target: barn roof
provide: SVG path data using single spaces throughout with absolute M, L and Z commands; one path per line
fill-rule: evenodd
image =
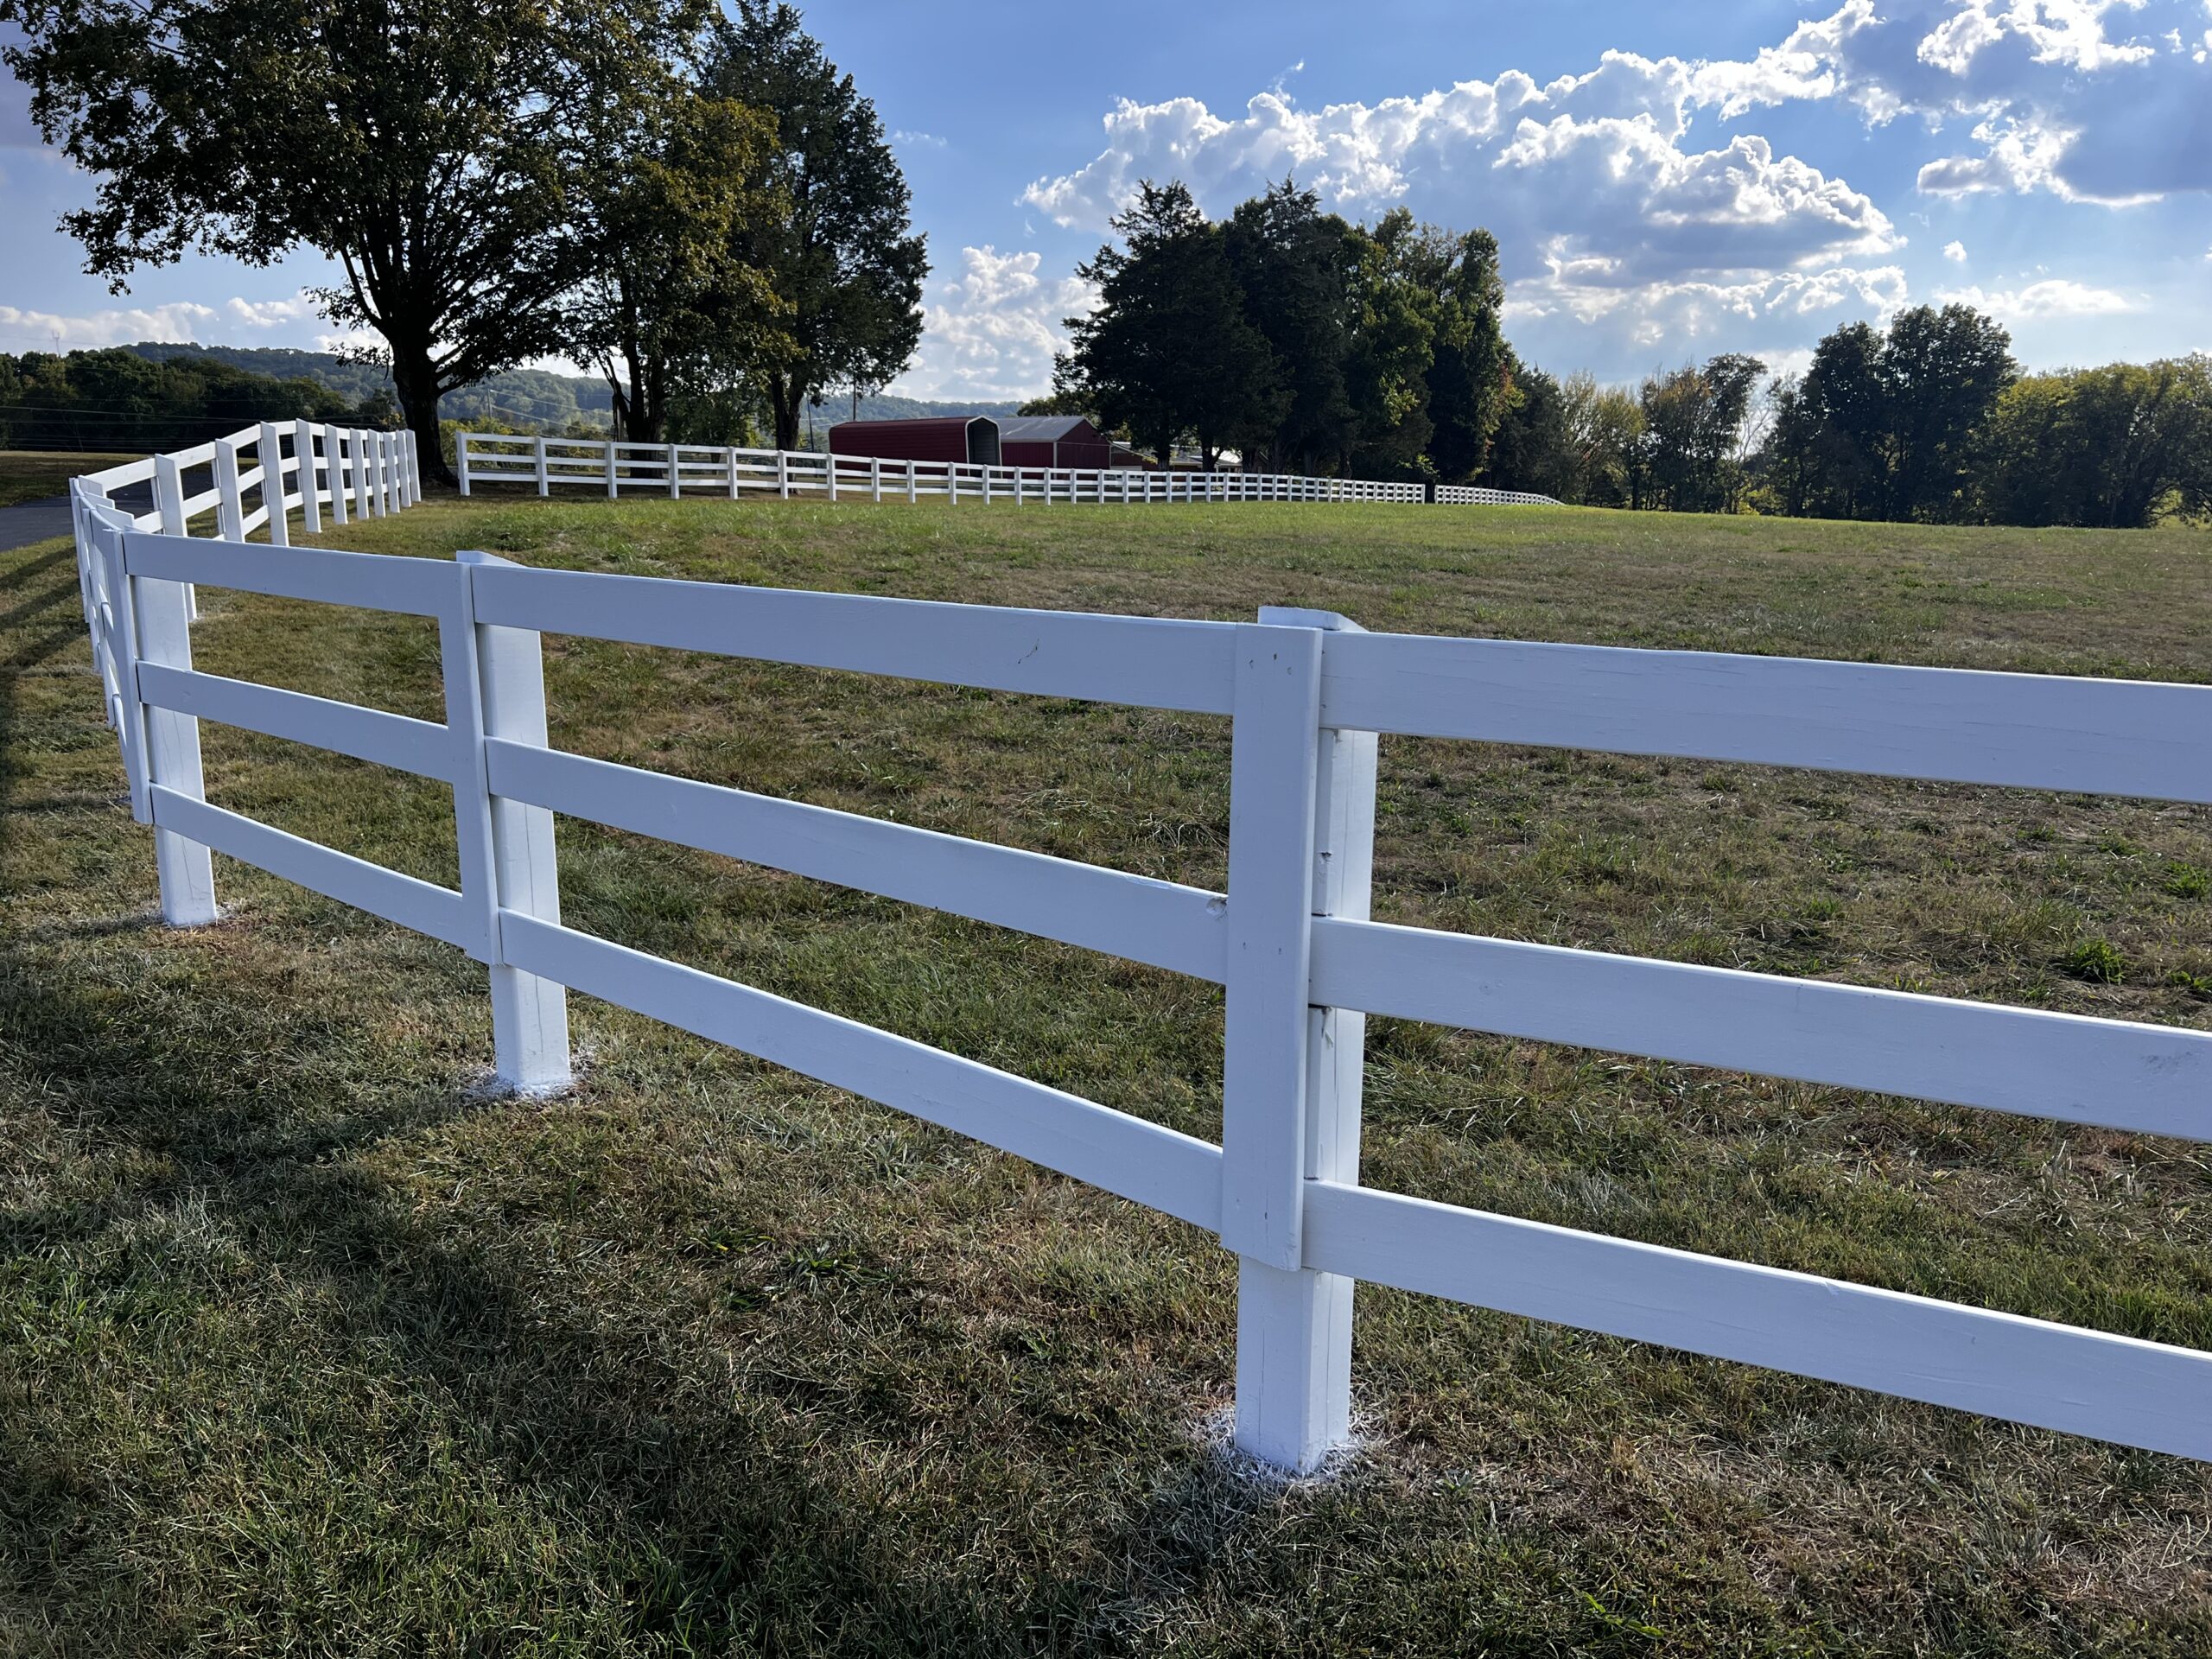
M 1090 423 L 1081 416 L 1024 416 L 1001 419 L 999 423 L 1002 442 L 1056 442 L 1068 437 L 1079 428 L 1089 429 Z
M 944 416 L 851 420 L 837 423 L 830 430 L 866 430 L 877 432 L 947 428 L 964 428 L 979 419 L 991 424 L 991 417 L 973 416 Z

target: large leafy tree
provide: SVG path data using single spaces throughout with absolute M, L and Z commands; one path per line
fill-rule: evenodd
M 1344 219 L 1321 212 L 1318 194 L 1287 180 L 1236 207 L 1222 232 L 1229 264 L 1241 290 L 1246 316 L 1266 341 L 1281 372 L 1283 398 L 1262 402 L 1256 412 L 1280 416 L 1243 435 L 1271 471 L 1313 470 L 1344 454 L 1357 424 L 1347 380 L 1360 251 Z
M 264 264 L 302 245 L 331 257 L 343 275 L 319 296 L 333 321 L 380 335 L 403 409 L 428 466 L 439 472 L 438 395 L 556 348 L 561 302 L 578 275 L 582 246 L 567 196 L 590 110 L 628 97 L 702 21 L 701 0 L 0 0 L 0 16 L 23 31 L 5 60 L 33 92 L 32 112 L 43 134 L 99 180 L 95 205 L 65 221 L 87 248 L 87 268 L 121 289 L 130 272 L 196 249 Z
M 1901 312 L 1891 322 L 1880 357 L 1879 377 L 1888 413 L 1889 465 L 1885 516 L 1892 518 L 1949 520 L 1968 516 L 1973 500 L 1975 435 L 2003 391 L 2018 375 L 2006 330 L 1968 305 L 1953 303 L 1939 309 L 1923 305 Z
M 1677 511 L 1714 512 L 1732 510 L 1738 503 L 1743 481 L 1738 451 L 1753 392 L 1764 372 L 1759 359 L 1742 353 L 1722 353 L 1700 366 L 1688 365 L 1645 380 L 1638 398 L 1643 425 L 1639 442 L 1642 490 L 1648 487 L 1650 498 L 1646 503 Z
M 2212 359 L 2201 354 L 2140 365 L 2124 364 L 2031 376 L 2012 385 L 1998 398 L 1983 434 L 1978 487 L 1981 516 L 1999 523 L 2132 528 L 2148 526 L 2164 511 L 2201 518 L 2212 507 Z
M 1423 479 L 1433 474 L 1426 455 L 1434 428 L 1429 415 L 1429 379 L 1440 319 L 1438 297 L 1420 280 L 1421 232 L 1408 209 L 1393 208 L 1374 228 L 1353 230 L 1355 311 L 1348 349 L 1347 391 L 1355 414 L 1345 465 L 1359 475 Z
M 588 271 L 563 308 L 563 344 L 572 359 L 597 369 L 610 386 L 617 435 L 650 442 L 665 435 L 672 409 L 713 397 L 788 348 L 778 327 L 784 309 L 766 274 L 742 261 L 747 228 L 774 218 L 782 204 L 758 182 L 775 133 L 771 118 L 673 79 L 667 85 L 600 114 L 601 137 L 582 162 L 575 196 L 591 255 Z
M 1497 244 L 1486 229 L 1458 233 L 1423 226 L 1408 244 L 1408 256 L 1414 279 L 1434 298 L 1433 348 L 1427 372 L 1427 411 L 1433 429 L 1427 450 L 1434 474 L 1443 482 L 1465 481 L 1483 470 L 1493 435 L 1508 411 L 1512 393 L 1511 354 L 1503 334 L 1502 315 L 1504 296 Z
M 1277 361 L 1266 339 L 1249 319 L 1220 227 L 1208 222 L 1183 184 L 1145 181 L 1130 207 L 1111 221 L 1122 245 L 1108 245 L 1077 271 L 1100 289 L 1099 307 L 1088 316 L 1067 320 L 1073 340 L 1063 375 L 1065 390 L 1087 396 L 1105 420 L 1166 460 L 1185 433 L 1196 437 L 1205 468 L 1214 468 L 1221 448 L 1232 438 L 1277 427 L 1289 403 Z
M 766 0 L 740 0 L 714 35 L 706 79 L 709 92 L 774 115 L 777 130 L 759 181 L 783 204 L 779 213 L 745 221 L 735 241 L 739 263 L 761 273 L 785 306 L 779 323 L 788 348 L 756 368 L 753 379 L 772 418 L 778 448 L 794 448 L 809 399 L 831 386 L 879 387 L 904 370 L 920 339 L 922 285 L 928 271 L 925 238 L 910 231 L 910 194 L 873 105 L 828 60 L 791 5 Z

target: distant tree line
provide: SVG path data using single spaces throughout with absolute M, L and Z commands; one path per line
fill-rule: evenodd
M 1757 359 L 1732 353 L 1647 378 L 1637 390 L 1599 388 L 1586 375 L 1560 383 L 1524 369 L 1497 442 L 1492 473 L 1501 483 L 1598 505 L 1942 523 L 2138 528 L 2166 518 L 2212 520 L 2212 359 L 2203 355 L 2022 375 L 2003 327 L 1972 307 L 1955 304 L 1901 310 L 1883 329 L 1854 321 L 1824 336 L 1803 373 L 1768 378 Z
M 263 421 L 308 420 L 353 426 L 384 427 L 392 423 L 395 411 L 391 394 L 379 387 L 358 402 L 313 378 L 277 378 L 245 371 L 212 358 L 182 356 L 156 361 L 125 348 L 0 357 L 0 447 L 32 449 L 147 451 L 188 448 Z
M 0 19 L 22 31 L 0 55 L 32 91 L 31 114 L 45 137 L 99 180 L 95 204 L 65 221 L 87 250 L 87 269 L 113 282 L 194 250 L 264 264 L 302 245 L 329 256 L 342 276 L 316 296 L 334 322 L 377 335 L 403 416 L 436 466 L 440 397 L 524 363 L 563 355 L 602 374 L 621 435 L 728 439 L 757 414 L 785 448 L 825 386 L 880 386 L 904 369 L 918 339 L 925 245 L 910 228 L 908 192 L 874 110 L 778 0 L 737 0 L 726 13 L 707 0 L 334 0 L 306 9 L 284 0 L 0 0 Z

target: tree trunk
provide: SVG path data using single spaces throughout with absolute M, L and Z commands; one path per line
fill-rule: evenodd
M 427 346 L 405 349 L 393 344 L 391 369 L 395 388 L 407 426 L 416 437 L 421 465 L 427 479 L 450 486 L 455 483 L 454 474 L 444 459 L 438 414 L 438 377 Z
M 774 424 L 774 448 L 779 450 L 794 450 L 797 447 L 799 424 L 803 414 L 806 389 L 799 377 L 770 374 L 766 378 L 772 418 Z

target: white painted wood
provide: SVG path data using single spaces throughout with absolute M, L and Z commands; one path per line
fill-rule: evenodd
M 181 537 L 188 533 L 188 518 L 181 486 L 181 468 L 175 456 L 162 455 L 153 458 L 153 491 L 156 512 L 152 516 L 160 532 Z M 195 622 L 200 615 L 195 587 L 188 582 L 185 586 L 188 620 Z
M 191 715 L 149 706 L 138 712 L 136 729 L 143 734 L 147 797 L 144 810 L 156 824 L 156 863 L 164 922 L 176 927 L 206 925 L 219 917 L 209 850 L 204 842 L 162 826 L 154 798 L 157 787 L 197 801 L 205 796 L 198 722 Z M 136 629 L 134 695 L 142 704 L 152 702 L 145 679 L 163 672 L 189 672 L 192 662 L 190 625 L 184 589 L 177 582 L 130 577 L 126 554 L 122 587 L 129 589 Z
M 451 944 L 464 945 L 466 939 L 461 894 L 337 851 L 157 784 L 151 791 L 155 824 L 340 901 Z
M 472 435 L 464 432 L 458 435 L 456 440 L 456 456 L 459 493 L 465 499 L 472 494 Z
M 448 734 L 443 725 L 213 674 L 168 666 L 149 659 L 139 665 L 139 696 L 149 708 L 168 709 L 324 749 L 365 761 L 450 782 L 453 775 Z
M 882 499 L 882 472 L 880 457 L 871 457 L 869 463 L 869 486 L 872 502 L 880 504 Z
M 465 551 L 455 556 L 464 581 L 462 613 L 442 628 L 448 706 L 456 751 L 455 807 L 466 891 L 477 903 L 490 971 L 497 1075 L 508 1087 L 538 1094 L 566 1087 L 572 1077 L 565 990 L 562 982 L 517 968 L 505 946 L 505 918 L 524 915 L 553 925 L 561 920 L 553 815 L 546 807 L 495 794 L 488 785 L 487 743 L 496 738 L 510 747 L 544 748 L 548 730 L 540 638 L 536 632 L 484 624 L 474 597 L 478 580 L 489 570 L 519 568 L 487 552 Z
M 349 486 L 347 479 L 346 447 L 342 429 L 334 425 L 323 427 L 323 445 L 334 526 L 342 527 L 349 523 Z M 456 445 L 461 459 L 461 494 L 468 493 L 465 435 Z
M 984 607 L 491 565 L 474 578 L 479 616 L 505 626 L 1007 691 L 1074 697 L 1197 712 L 1229 713 L 1231 705 L 1236 625 Z
M 318 464 L 315 446 L 316 428 L 306 419 L 297 419 L 293 427 L 294 448 L 298 465 L 303 533 L 319 534 L 321 528 L 321 503 L 324 484 Z M 166 531 L 171 528 L 166 522 L 161 527 Z
M 1343 1275 L 1273 1265 L 1246 1256 L 1240 1260 L 1235 1440 L 1244 1451 L 1279 1466 L 1309 1471 L 1351 1439 L 1351 1372 L 1354 1281 Z M 1320 732 L 1315 749 L 1309 901 L 1313 915 L 1366 916 L 1371 884 L 1376 743 L 1372 733 Z M 1304 1010 L 1305 1099 L 1301 1178 L 1357 1183 L 1365 1015 L 1353 1010 L 1307 1006 Z M 1356 629 L 1357 625 L 1334 613 L 1265 607 L 1260 623 L 1275 628 Z
M 791 483 L 789 463 L 790 457 L 787 452 L 778 451 L 776 460 L 776 483 L 779 499 L 788 499 L 790 495 Z
M 493 740 L 486 747 L 491 792 L 609 826 L 1000 925 L 1217 982 L 1224 975 L 1225 931 L 1219 894 L 1070 861 L 543 748 Z
M 213 467 L 218 501 L 218 536 L 228 541 L 243 541 L 245 535 L 238 459 L 238 445 L 226 438 L 216 442 Z
M 1220 1153 L 1206 1142 L 995 1069 L 801 1004 L 535 918 L 509 916 L 501 924 L 512 958 L 549 978 L 906 1113 L 1206 1229 L 1217 1217 Z
M 910 458 L 905 464 L 905 477 L 907 501 L 911 505 L 918 500 L 918 475 L 916 463 Z
M 1323 718 L 1326 723 L 1385 732 L 1774 765 L 2212 804 L 2212 687 L 1748 656 L 1379 634 L 1332 636 L 1324 664 Z
M 356 517 L 365 521 L 375 516 L 372 504 L 373 463 L 368 432 L 365 429 L 350 429 L 349 434 Z
M 279 546 L 289 545 L 286 491 L 283 476 L 283 462 L 278 429 L 275 423 L 264 422 L 259 426 L 257 447 L 261 466 L 261 495 L 267 515 L 270 544 Z
M 281 560 L 233 543 L 136 532 L 124 537 L 126 563 L 130 574 L 170 581 L 189 581 L 270 595 L 428 616 L 449 613 L 457 603 L 458 582 L 452 565 L 445 561 L 301 548 L 291 549 Z
M 1224 1042 L 1223 1243 L 1238 1254 L 1278 1269 L 1297 1268 L 1306 1145 L 1306 1009 L 1317 773 L 1320 635 L 1317 631 L 1239 625 L 1236 633 Z
M 1487 1032 L 1889 1094 L 2159 1134 L 2212 1140 L 2212 1033 L 1370 923 L 1332 922 L 1315 926 L 1311 994 L 1318 1001 Z
M 1308 1198 L 1307 1254 L 1314 1265 L 1380 1284 L 2041 1427 L 2199 1459 L 2212 1459 L 2212 1354 L 1357 1188 L 1317 1183 Z

